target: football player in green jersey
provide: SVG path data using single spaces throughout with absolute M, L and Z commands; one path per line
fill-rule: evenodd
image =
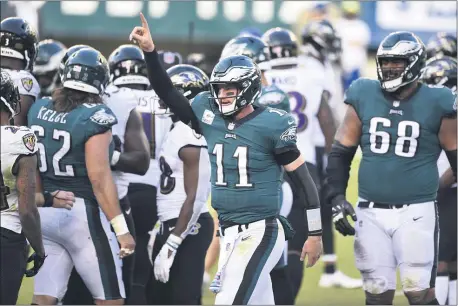
M 456 117 L 456 96 L 449 88 L 422 84 L 418 81 L 426 58 L 425 46 L 417 36 L 410 32 L 401 31 L 389 34 L 381 43 L 376 56 L 378 80 L 360 79 L 354 82 L 346 92 L 345 103 L 349 105 L 344 120 L 337 133 L 327 168 L 328 175 L 324 190 L 326 197 L 333 205 L 333 219 L 337 230 L 344 235 L 355 235 L 355 246 L 356 265 L 362 274 L 366 296 L 366 304 L 392 304 L 396 286 L 396 268 L 399 267 L 403 289 L 410 304 L 423 304 L 438 305 L 434 291 L 437 263 L 438 224 L 437 209 L 435 203 L 439 182 L 437 162 L 440 153 L 444 149 L 456 179 L 457 122 Z M 356 213 L 345 197 L 351 162 L 359 145 L 362 151 L 362 158 L 359 170 L 359 196 Z M 347 215 L 356 221 L 354 229 L 348 221 Z
M 96 49 L 84 48 L 74 53 L 67 61 L 62 76 L 62 87 L 53 92 L 53 97 L 36 101 L 28 112 L 28 122 L 39 138 L 40 160 L 40 171 L 45 191 L 60 190 L 68 190 L 75 194 L 75 203 L 71 210 L 45 209 L 40 210 L 45 249 L 49 257 L 35 278 L 34 295 L 33 302 L 39 304 L 55 304 L 63 297 L 72 268 L 75 266 L 97 303 L 108 301 L 114 304 L 122 304 L 125 296 L 121 270 L 121 258 L 133 253 L 135 244 L 119 206 L 116 187 L 114 183 L 110 167 L 110 154 L 113 150 L 111 128 L 118 121 L 109 108 L 104 104 L 101 96 L 108 81 L 108 65 L 104 57 Z M 110 223 L 114 230 L 113 234 Z
M 318 259 L 322 249 L 321 236 L 321 224 L 318 194 L 314 183 L 309 174 L 304 161 L 295 143 L 296 133 L 295 120 L 284 111 L 253 105 L 261 90 L 260 71 L 250 58 L 243 56 L 233 56 L 222 59 L 214 68 L 210 81 L 210 92 L 202 92 L 194 98 L 190 106 L 187 99 L 176 90 L 161 65 L 145 17 L 141 14 L 142 26 L 133 28 L 130 39 L 136 41 L 144 52 L 148 67 L 148 74 L 153 88 L 161 98 L 182 121 L 204 136 L 207 142 L 211 165 L 212 205 L 218 213 L 222 250 L 219 260 L 218 271 L 210 289 L 217 294 L 215 304 L 274 304 L 271 280 L 269 274 L 280 258 L 286 240 L 291 237 L 292 231 L 286 219 L 279 216 L 280 192 L 283 168 L 288 172 L 293 182 L 304 195 L 309 237 L 304 245 L 302 259 L 308 254 L 308 266 L 313 266 Z
M 228 56 L 237 55 L 244 55 L 251 58 L 259 66 L 261 73 L 261 80 L 262 86 L 261 93 L 256 103 L 285 111 L 290 114 L 290 102 L 287 94 L 274 84 L 269 85 L 264 73 L 269 67 L 269 62 L 271 55 L 269 46 L 259 38 L 245 33 L 245 35 L 236 37 L 228 42 L 223 49 L 221 59 Z M 291 278 L 288 272 L 287 262 L 288 252 L 288 246 L 286 246 L 283 254 L 280 260 L 270 274 L 271 276 L 274 296 L 276 305 L 289 305 L 294 304 L 294 298 L 291 283 Z M 287 191 L 291 191 L 290 182 L 285 174 L 285 180 L 282 184 L 281 202 L 281 215 L 287 218 L 291 210 L 292 203 L 289 203 L 290 198 Z

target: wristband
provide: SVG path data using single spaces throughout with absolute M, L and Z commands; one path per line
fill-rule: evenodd
M 314 209 L 310 209 L 306 210 L 307 219 L 308 223 L 308 228 L 309 236 L 318 236 L 322 234 L 321 213 L 320 208 L 312 208 Z
M 50 192 L 46 192 L 46 190 L 43 194 L 44 198 L 44 202 L 43 207 L 52 207 L 53 205 L 53 199 L 54 197 L 52 196 Z
M 168 238 L 166 243 L 172 248 L 176 250 L 181 244 L 183 240 L 182 238 L 177 236 L 174 234 L 170 234 Z
M 128 229 L 126 221 L 123 214 L 120 214 L 112 219 L 110 222 L 113 228 L 116 235 L 117 236 L 123 235 L 129 233 L 129 229 Z
M 111 166 L 115 166 L 118 162 L 120 158 L 121 152 L 115 150 L 113 153 L 111 160 Z

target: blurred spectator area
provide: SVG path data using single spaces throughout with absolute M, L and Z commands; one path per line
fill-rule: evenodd
M 128 36 L 133 27 L 139 24 L 138 12 L 143 12 L 147 18 L 156 43 L 159 49 L 166 49 L 180 52 L 184 56 L 193 52 L 204 52 L 211 62 L 216 62 L 219 58 L 221 49 L 225 43 L 246 28 L 257 28 L 261 34 L 268 29 L 277 26 L 290 28 L 298 35 L 309 20 L 326 18 L 333 22 L 341 16 L 341 1 L 291 1 L 273 0 L 251 1 L 124 1 L 0 1 L 0 9 L 1 18 L 12 16 L 20 16 L 37 25 L 40 39 L 53 38 L 61 41 L 68 46 L 76 44 L 88 44 L 98 49 L 107 57 L 118 45 L 129 43 Z M 425 41 L 436 32 L 441 31 L 456 33 L 457 1 L 364 1 L 360 2 L 361 12 L 360 17 L 369 27 L 371 32 L 370 51 L 375 51 L 379 43 L 388 33 L 399 30 L 407 30 L 415 32 Z

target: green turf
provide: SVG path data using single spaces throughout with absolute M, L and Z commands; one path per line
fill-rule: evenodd
M 337 289 L 339 288 L 323 289 L 318 287 L 319 278 L 323 269 L 320 261 L 316 266 L 305 270 L 303 283 L 296 303 L 298 305 L 312 305 L 316 306 L 321 305 L 364 305 L 364 294 L 362 289 Z M 349 276 L 355 277 L 359 277 L 359 273 L 355 267 L 353 252 L 353 238 L 344 237 L 336 232 L 336 248 L 338 259 L 338 268 Z M 33 291 L 33 280 L 25 278 L 21 290 L 18 304 L 30 304 Z M 357 188 L 356 179 L 358 160 L 353 163 L 351 178 L 347 192 L 348 199 L 353 203 L 357 200 Z M 204 288 L 204 305 L 212 305 L 214 301 L 214 295 L 206 288 Z M 408 305 L 407 300 L 401 295 L 396 295 L 394 305 Z

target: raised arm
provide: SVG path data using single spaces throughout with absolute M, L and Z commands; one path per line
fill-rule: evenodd
M 194 129 L 197 133 L 201 133 L 198 120 L 193 111 L 187 98 L 177 91 L 173 85 L 165 70 L 162 66 L 155 48 L 151 35 L 148 24 L 142 13 L 140 15 L 142 26 L 140 27 L 135 27 L 130 35 L 130 40 L 135 41 L 144 52 L 146 62 L 148 71 L 148 77 L 153 88 L 156 93 L 180 120 Z

